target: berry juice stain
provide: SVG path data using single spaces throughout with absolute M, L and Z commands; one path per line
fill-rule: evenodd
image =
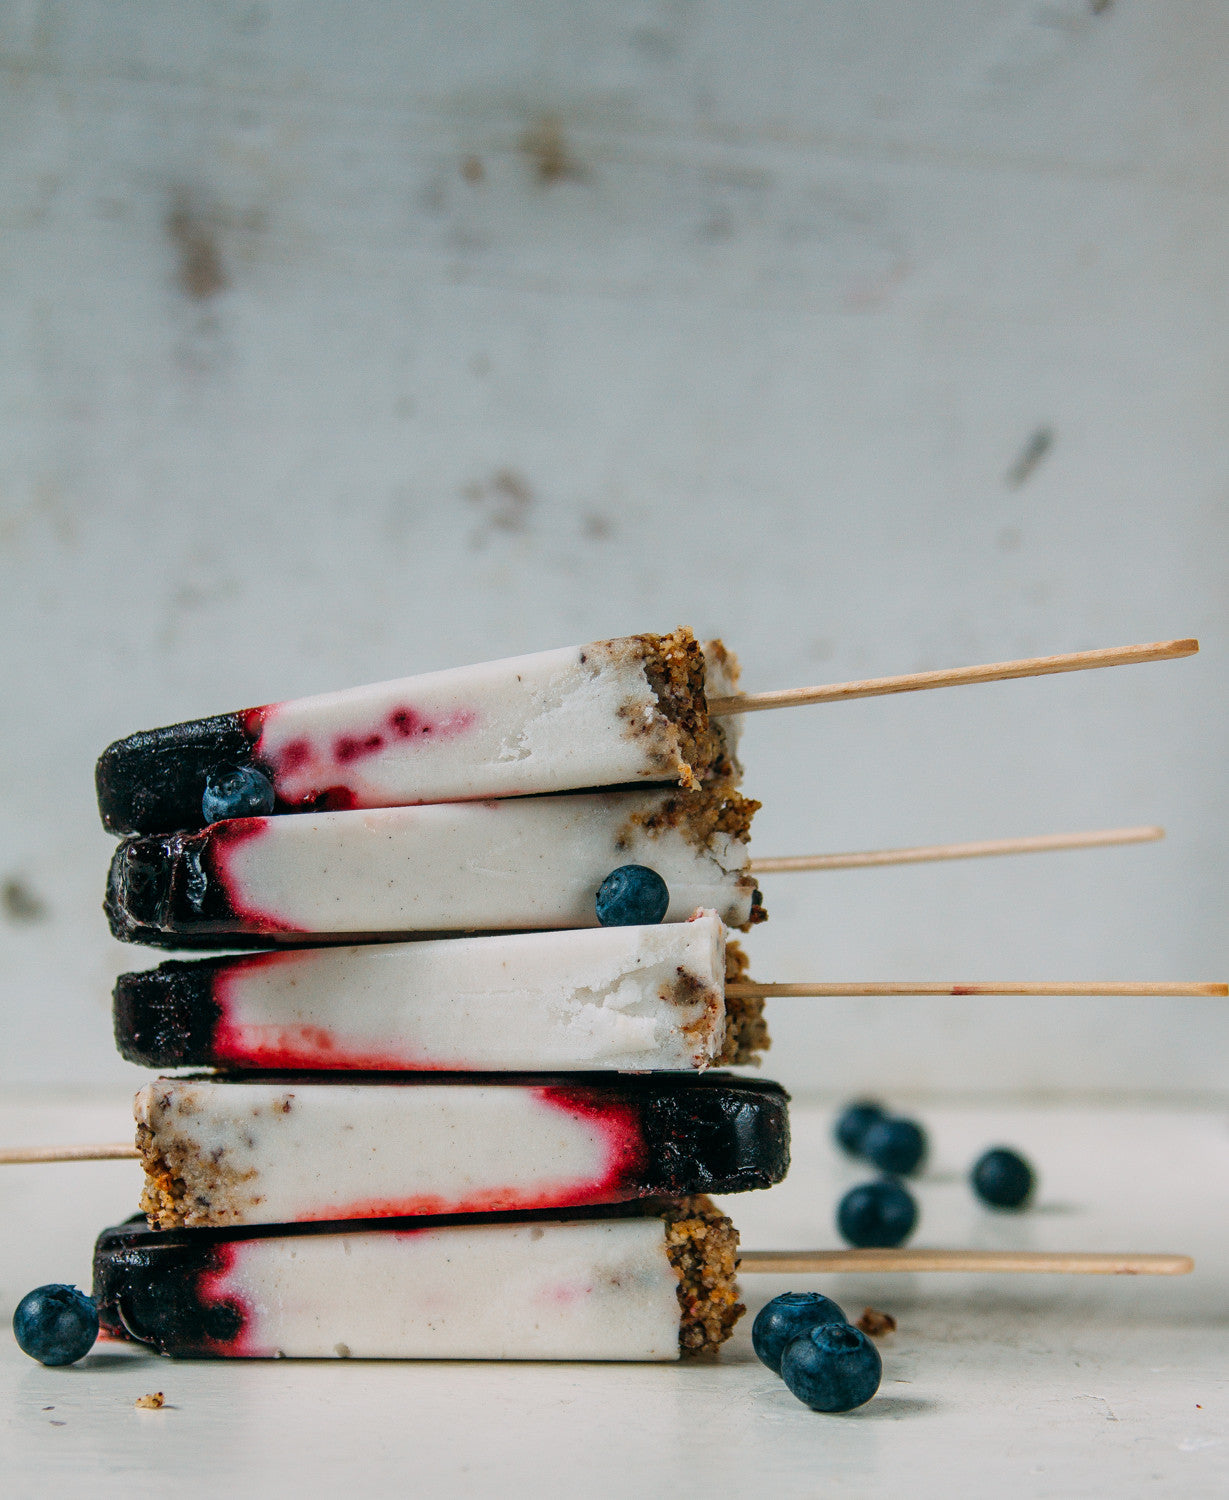
M 242 1244 L 222 1242 L 211 1248 L 210 1257 L 213 1267 L 199 1275 L 196 1285 L 196 1295 L 202 1327 L 198 1331 L 204 1348 L 210 1353 L 232 1357 L 247 1357 L 264 1355 L 271 1351 L 254 1346 L 252 1339 L 253 1327 L 252 1310 L 231 1283 L 243 1248 Z M 218 1336 L 222 1328 L 235 1329 L 224 1337 Z
M 324 1206 L 295 1216 L 302 1222 L 445 1214 L 521 1211 L 616 1203 L 640 1197 L 654 1188 L 646 1181 L 647 1153 L 641 1126 L 641 1113 L 637 1104 L 582 1087 L 548 1086 L 534 1090 L 535 1098 L 547 1108 L 567 1114 L 588 1133 L 598 1135 L 604 1160 L 596 1174 L 585 1178 L 544 1179 L 530 1186 L 491 1185 L 454 1197 L 437 1194 L 374 1198 Z
M 282 807 L 289 810 L 338 810 L 413 802 L 413 787 L 403 786 L 385 794 L 353 778 L 354 768 L 383 756 L 395 761 L 409 747 L 445 742 L 467 733 L 478 723 L 478 715 L 466 707 L 435 716 L 400 702 L 387 711 L 377 723 L 356 723 L 339 732 L 297 734 L 281 745 L 269 744 L 270 731 L 276 729 L 279 704 L 248 712 L 246 723 L 249 731 L 258 727 L 255 755 L 261 765 L 269 770 Z

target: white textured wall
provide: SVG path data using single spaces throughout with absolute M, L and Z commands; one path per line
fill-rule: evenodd
M 141 726 L 349 683 L 682 621 L 723 635 L 742 653 L 749 687 L 774 687 L 1198 632 L 1205 655 L 1180 664 L 758 716 L 747 728 L 748 790 L 764 799 L 756 850 L 781 853 L 1163 821 L 1164 846 L 993 863 L 772 879 L 773 921 L 754 936 L 763 978 L 1224 977 L 1227 492 L 1229 488 L 1229 6 L 1207 3 L 949 0 L 826 3 L 288 4 L 14 0 L 0 9 L 0 879 L 0 1081 L 136 1077 L 109 1049 L 110 977 L 141 956 L 110 942 L 98 908 L 109 846 L 92 810 L 92 759 L 107 741 Z M 1229 1011 L 1222 1001 L 780 1002 L 774 1071 L 795 1085 L 1223 1090 Z M 1011 471 L 1042 429 L 1053 443 L 1025 477 Z

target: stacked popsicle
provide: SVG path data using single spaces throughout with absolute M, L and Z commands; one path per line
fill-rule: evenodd
M 706 693 L 731 694 L 738 668 L 724 649 L 681 630 L 557 651 L 226 715 L 132 736 L 104 752 L 96 774 L 103 822 L 124 837 L 113 859 L 105 909 L 118 939 L 170 948 L 264 948 L 121 976 L 115 992 L 116 1039 L 123 1056 L 147 1066 L 215 1071 L 159 1078 L 136 1097 L 149 1227 L 126 1225 L 99 1238 L 95 1281 L 104 1327 L 175 1354 L 437 1357 L 668 1358 L 721 1343 L 741 1312 L 734 1280 L 737 1233 L 704 1195 L 771 1186 L 788 1168 L 787 1098 L 777 1085 L 704 1070 L 751 1061 L 767 1043 L 760 1000 L 726 1001 L 726 978 L 741 978 L 747 961 L 727 932 L 763 919 L 745 848 L 756 804 L 740 795 L 732 722 L 708 718 Z

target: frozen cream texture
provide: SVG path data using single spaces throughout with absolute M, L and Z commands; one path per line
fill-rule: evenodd
M 595 895 L 602 881 L 616 866 L 640 862 L 658 871 L 671 891 L 665 921 L 683 921 L 699 907 L 715 909 L 728 926 L 739 926 L 749 920 L 752 888 L 745 843 L 718 832 L 702 847 L 682 824 L 647 832 L 642 820 L 676 794 L 646 790 L 410 807 L 268 819 L 257 835 L 225 849 L 225 889 L 234 907 L 272 918 L 272 928 L 324 933 L 401 932 L 488 929 L 576 928 L 596 925 Z
M 538 653 L 265 706 L 251 714 L 260 731 L 253 750 L 258 762 L 270 772 L 280 799 L 291 806 L 308 804 L 325 793 L 360 807 L 512 796 L 650 780 L 693 784 L 709 773 L 713 756 L 702 685 L 707 677 L 713 695 L 730 693 L 737 679 L 737 665 L 718 643 L 710 643 L 705 658 L 687 630 L 666 637 L 638 636 Z M 679 683 L 676 695 L 661 680 L 672 653 L 677 661 L 690 655 L 693 684 Z M 698 730 L 691 720 L 696 707 L 702 720 Z
M 477 1359 L 672 1360 L 679 1358 L 678 1277 L 668 1258 L 661 1218 L 626 1219 L 434 1228 L 415 1232 L 385 1231 L 242 1240 L 229 1246 L 227 1268 L 207 1277 L 210 1300 L 234 1300 L 244 1311 L 243 1328 L 232 1348 L 218 1351 L 251 1356 Z
M 684 923 L 300 950 L 233 961 L 213 978 L 213 997 L 222 1014 L 214 1038 L 219 1062 L 257 1068 L 387 1068 L 477 1071 L 704 1069 L 720 1054 L 724 1039 L 725 928 L 713 911 L 703 911 Z

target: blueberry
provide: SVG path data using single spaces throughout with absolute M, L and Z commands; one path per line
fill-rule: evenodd
M 668 887 L 660 875 L 645 866 L 630 864 L 616 868 L 602 883 L 596 895 L 596 913 L 601 926 L 624 926 L 659 923 L 664 919 L 670 900 Z
M 207 824 L 227 819 L 269 815 L 275 806 L 275 791 L 269 779 L 253 767 L 238 767 L 211 772 L 207 778 L 202 800 L 202 813 Z
M 781 1356 L 787 1344 L 813 1327 L 832 1322 L 842 1323 L 847 1321 L 845 1313 L 833 1300 L 814 1292 L 788 1292 L 774 1298 L 759 1311 L 752 1326 L 752 1343 L 757 1356 L 773 1373 L 781 1374 Z
M 869 1127 L 885 1117 L 885 1112 L 881 1105 L 872 1100 L 860 1100 L 846 1106 L 836 1121 L 834 1132 L 837 1143 L 845 1152 L 853 1156 L 862 1155 L 864 1138 Z
M 921 1127 L 911 1120 L 885 1117 L 870 1124 L 862 1138 L 862 1154 L 882 1171 L 899 1176 L 911 1175 L 918 1169 L 926 1153 L 926 1136 Z
M 30 1291 L 18 1304 L 13 1317 L 13 1330 L 18 1343 L 24 1352 L 44 1365 L 53 1366 L 72 1364 L 89 1352 L 98 1336 L 99 1320 L 94 1300 L 74 1286 L 49 1284 Z
M 977 1161 L 971 1171 L 970 1180 L 974 1192 L 981 1201 L 994 1208 L 1015 1209 L 1023 1207 L 1032 1194 L 1035 1184 L 1035 1175 L 1029 1163 L 1014 1151 L 1001 1147 L 987 1150 Z
M 876 1347 L 862 1331 L 846 1323 L 815 1326 L 788 1344 L 782 1357 L 781 1374 L 791 1392 L 814 1410 L 832 1413 L 851 1410 L 870 1400 L 879 1388 L 882 1374 L 882 1362 Z
M 840 1201 L 837 1212 L 837 1227 L 843 1238 L 852 1246 L 881 1248 L 898 1246 L 907 1239 L 917 1223 L 917 1208 L 912 1196 L 902 1184 L 890 1179 L 884 1179 L 853 1187 Z

